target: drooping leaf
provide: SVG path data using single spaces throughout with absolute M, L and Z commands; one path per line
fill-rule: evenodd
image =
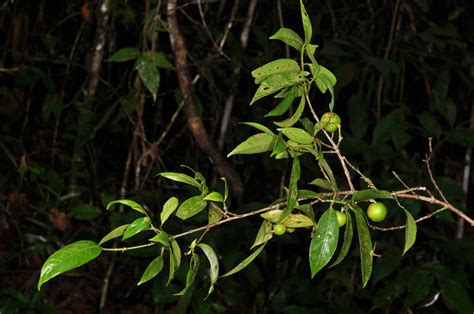
M 148 265 L 143 274 L 137 285 L 140 285 L 152 279 L 158 275 L 162 270 L 164 265 L 163 256 L 158 256 Z
M 302 48 L 303 42 L 303 41 L 299 35 L 291 29 L 285 28 L 280 28 L 276 33 L 269 38 L 270 39 L 283 41 L 286 44 L 294 48 L 298 51 L 300 52 Z
M 162 211 L 160 214 L 161 226 L 163 226 L 163 225 L 166 221 L 174 212 L 177 208 L 179 203 L 178 199 L 176 197 L 172 197 L 168 199 L 163 206 L 163 210 Z
M 189 268 L 186 277 L 186 284 L 184 288 L 179 292 L 173 295 L 178 296 L 185 295 L 188 290 L 194 281 L 198 272 L 200 264 L 200 260 L 199 255 L 193 252 L 192 255 Z
M 338 256 L 334 262 L 332 263 L 330 267 L 336 266 L 337 265 L 344 260 L 348 253 L 352 242 L 353 236 L 353 230 L 352 219 L 350 214 L 349 211 L 345 211 L 346 219 L 345 230 L 344 235 L 343 244 L 340 251 Z
M 298 74 L 301 72 L 301 68 L 295 60 L 291 59 L 277 59 L 266 64 L 252 71 L 251 74 L 255 79 L 255 84 L 261 84 L 265 80 L 271 76 L 278 74 L 287 73 L 294 73 Z
M 300 4 L 302 21 L 305 37 L 304 42 L 305 44 L 309 44 L 311 40 L 312 36 L 312 25 L 309 17 L 307 13 L 302 0 L 300 0 Z
M 265 245 L 266 244 L 263 244 L 250 255 L 235 267 L 220 277 L 226 277 L 236 273 L 240 271 L 250 264 L 261 252 L 264 249 Z
M 178 267 L 176 267 L 175 262 L 175 258 L 173 255 L 172 249 L 170 246 L 169 251 L 169 269 L 168 280 L 166 285 L 170 285 L 168 284 L 174 279 L 174 275 Z
M 335 99 L 335 95 L 334 90 L 332 83 L 330 79 L 327 75 L 318 73 L 318 74 L 315 80 L 316 85 L 317 85 L 321 92 L 325 93 L 327 89 L 328 91 L 329 89 L 331 96 L 331 100 L 329 104 L 329 111 L 333 111 Z
M 274 133 L 267 127 L 258 123 L 252 122 L 243 122 L 240 124 L 243 124 L 248 125 L 257 129 L 265 133 L 270 135 L 274 135 Z
M 306 103 L 305 97 L 301 97 L 300 103 L 299 104 L 295 112 L 291 118 L 290 116 L 290 118 L 280 122 L 273 122 L 278 126 L 284 128 L 293 126 L 300 118 L 304 110 Z
M 125 230 L 123 235 L 121 240 L 125 240 L 132 237 L 133 236 L 148 228 L 149 227 L 151 223 L 151 219 L 148 217 L 143 217 L 136 219 L 131 223 L 128 226 Z
M 251 248 L 252 249 L 257 246 L 264 243 L 268 242 L 273 236 L 272 229 L 272 224 L 269 220 L 264 220 L 261 225 L 258 232 L 253 244 Z
M 381 199 L 379 198 L 386 199 L 393 199 L 393 197 L 390 193 L 390 192 L 384 190 L 366 189 L 367 190 L 362 190 L 357 192 L 353 194 L 352 199 L 352 200 L 356 202 L 368 200 L 373 199 Z
M 363 287 L 365 287 L 369 280 L 371 275 L 373 266 L 372 243 L 369 230 L 364 215 L 363 210 L 359 206 L 355 205 L 352 207 L 356 218 L 358 234 L 360 250 L 361 269 L 362 273 L 362 279 Z
M 309 73 L 303 72 L 299 73 L 295 72 L 284 72 L 286 73 L 274 74 L 266 78 L 261 84 L 258 88 L 255 94 L 250 103 L 251 105 L 260 99 L 270 95 L 286 87 L 293 86 L 303 82 L 305 79 L 305 75 Z
M 297 201 L 298 195 L 298 188 L 297 184 L 300 179 L 301 175 L 301 170 L 300 163 L 298 158 L 295 154 L 293 157 L 291 174 L 290 177 L 289 189 L 287 197 L 287 206 L 280 218 L 280 222 L 289 216 L 292 212 Z
M 209 245 L 202 243 L 201 243 L 197 245 L 202 249 L 206 256 L 209 262 L 210 266 L 210 287 L 208 291 L 208 295 L 211 294 L 214 289 L 214 284 L 216 283 L 217 279 L 219 276 L 219 265 L 217 256 L 213 249 Z
M 144 210 L 142 206 L 134 201 L 126 199 L 120 199 L 122 200 L 117 200 L 110 202 L 107 206 L 107 210 L 109 210 L 111 206 L 118 203 L 128 206 L 134 210 L 141 213 L 145 215 L 147 215 L 146 211 Z
M 215 191 L 210 193 L 205 197 L 204 196 L 204 200 L 212 201 L 217 202 L 224 202 L 224 197 L 218 192 Z
M 268 113 L 264 116 L 266 117 L 279 116 L 283 114 L 290 108 L 293 103 L 296 96 L 298 90 L 298 86 L 291 86 L 293 87 L 289 87 L 289 89 L 282 101 L 273 109 Z
M 205 201 L 203 196 L 201 195 L 196 195 L 198 196 L 194 196 L 187 199 L 183 202 L 181 204 L 178 208 L 176 212 L 176 216 L 181 219 L 185 220 L 199 213 L 206 208 L 207 204 L 207 201 Z
M 122 225 L 116 228 L 111 231 L 100 240 L 99 245 L 101 245 L 106 242 L 112 239 L 119 237 L 123 235 L 126 229 L 129 225 L 130 224 L 124 224 L 126 225 Z
M 291 140 L 297 143 L 302 144 L 312 144 L 314 139 L 313 136 L 308 133 L 304 130 L 300 128 L 288 127 L 289 128 L 284 128 L 280 131 Z
M 38 289 L 39 291 L 42 285 L 51 279 L 63 273 L 79 267 L 98 257 L 102 253 L 102 248 L 96 243 L 92 241 L 82 240 L 70 244 L 53 253 L 45 262 L 42 267 L 38 284 Z
M 321 152 L 314 149 L 310 151 L 316 158 L 320 167 L 326 174 L 330 181 L 332 185 L 336 190 L 337 191 L 338 189 L 336 180 L 332 170 L 329 164 L 326 160 Z
M 334 254 L 337 246 L 339 234 L 339 227 L 336 212 L 330 206 L 323 214 L 318 221 L 317 225 L 316 232 L 310 244 L 309 253 L 309 260 L 312 278 L 328 263 Z
M 143 83 L 148 90 L 152 94 L 154 102 L 156 100 L 157 94 L 160 82 L 160 73 L 155 63 L 155 58 L 151 52 L 145 52 L 137 59 L 135 67 L 138 72 L 141 79 Z
M 171 238 L 171 251 L 174 261 L 175 270 L 179 268 L 181 264 L 181 250 L 178 243 L 177 242 L 174 238 Z
M 208 211 L 208 224 L 213 224 L 219 221 L 223 218 L 223 211 L 217 204 L 213 202 L 209 202 Z
M 195 179 L 185 174 L 173 172 L 163 172 L 158 174 L 159 175 L 163 177 L 174 181 L 183 183 L 194 186 L 198 188 L 202 187 L 201 186 L 199 182 Z
M 266 133 L 259 133 L 249 137 L 249 138 L 240 144 L 229 153 L 227 157 L 238 154 L 255 154 L 270 151 L 273 149 L 274 142 L 275 136 L 270 135 Z
M 413 246 L 416 240 L 417 230 L 417 226 L 415 221 L 413 217 L 410 212 L 409 212 L 404 208 L 403 208 L 406 215 L 405 239 L 404 249 L 403 251 L 403 255 Z
M 169 236 L 166 232 L 162 231 L 161 231 L 153 237 L 148 240 L 151 242 L 161 243 L 163 246 L 170 247 L 170 243 Z
M 140 55 L 140 51 L 135 48 L 131 47 L 126 47 L 120 49 L 113 54 L 107 61 L 110 62 L 123 62 L 137 59 Z

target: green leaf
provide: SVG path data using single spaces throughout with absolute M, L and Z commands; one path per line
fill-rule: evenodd
M 216 282 L 219 275 L 219 265 L 217 256 L 212 247 L 206 244 L 202 243 L 198 244 L 198 246 L 202 249 L 206 256 L 209 262 L 210 266 L 210 287 L 208 291 L 208 295 L 211 294 L 214 289 L 214 285 Z
M 166 285 L 170 285 L 169 284 L 174 278 L 175 271 L 176 271 L 178 267 L 175 266 L 175 259 L 173 255 L 172 249 L 170 246 L 169 251 L 169 271 L 168 280 Z
M 316 158 L 320 167 L 326 174 L 329 178 L 333 187 L 337 190 L 338 190 L 337 183 L 335 177 L 331 168 L 321 152 L 318 151 L 314 149 L 310 151 Z
M 271 156 L 272 157 L 279 154 L 286 153 L 286 147 L 287 149 L 286 143 L 283 139 L 282 133 L 280 132 L 279 132 L 275 140 L 275 143 L 272 151 Z
M 361 266 L 363 287 L 365 287 L 369 280 L 371 275 L 373 266 L 372 243 L 367 223 L 364 217 L 364 212 L 359 206 L 355 205 L 352 207 L 356 218 L 358 232 L 360 251 Z
M 130 47 L 126 47 L 120 49 L 113 54 L 107 61 L 110 62 L 123 62 L 137 59 L 140 55 L 140 50 L 139 52 L 136 48 Z
M 333 111 L 335 95 L 334 93 L 334 89 L 332 83 L 330 79 L 327 75 L 318 73 L 315 82 L 318 87 L 322 93 L 325 93 L 327 89 L 328 90 L 330 91 L 331 96 L 331 100 L 329 105 L 329 109 L 331 112 Z
M 181 250 L 178 243 L 177 242 L 174 238 L 171 238 L 171 250 L 174 261 L 175 270 L 176 270 L 180 267 L 181 261 Z
M 287 218 L 281 222 L 285 227 L 290 228 L 302 228 L 314 226 L 315 224 L 313 220 L 307 216 L 302 214 L 292 214 Z
M 291 59 L 277 59 L 266 64 L 258 68 L 251 72 L 251 76 L 255 78 L 255 84 L 261 84 L 265 80 L 271 76 L 278 74 L 287 73 L 291 73 L 298 74 L 301 72 L 301 68 L 295 60 Z
M 152 95 L 155 102 L 156 100 L 157 94 L 160 82 L 160 73 L 155 63 L 155 58 L 151 52 L 145 52 L 138 58 L 136 62 L 135 67 L 138 72 L 141 79 L 145 86 Z
M 448 142 L 470 148 L 474 147 L 474 128 L 459 128 L 454 130 L 449 134 L 447 138 Z
M 137 285 L 140 285 L 154 278 L 155 277 L 162 271 L 164 264 L 163 256 L 159 256 L 156 258 L 148 265 L 143 274 Z
M 161 243 L 163 246 L 170 247 L 169 235 L 165 232 L 163 231 L 161 231 L 153 237 L 148 240 L 151 242 Z
M 134 201 L 126 199 L 120 199 L 122 200 L 117 200 L 110 202 L 107 206 L 107 210 L 109 210 L 112 205 L 119 203 L 127 206 L 138 212 L 143 213 L 141 214 L 147 215 L 146 211 L 144 210 L 142 206 Z
M 260 133 L 251 136 L 246 140 L 240 144 L 226 156 L 229 157 L 238 154 L 255 154 L 270 151 L 273 149 L 274 142 L 275 136 L 264 133 Z
M 285 28 L 280 28 L 275 34 L 270 37 L 269 38 L 269 39 L 276 40 L 280 40 L 282 41 L 289 46 L 294 47 L 297 51 L 301 52 L 302 47 L 303 45 L 303 41 L 299 35 L 291 29 Z
M 452 304 L 457 311 L 457 313 L 464 314 L 472 314 L 474 310 L 474 307 L 472 303 L 471 298 L 465 287 L 458 282 L 450 278 L 441 278 L 437 280 L 439 284 L 443 293 L 451 304 Z
M 51 279 L 63 273 L 81 266 L 89 262 L 99 256 L 103 250 L 96 242 L 83 240 L 81 241 L 74 242 L 62 248 L 51 255 L 45 262 L 42 267 L 38 284 L 38 289 L 39 291 L 42 285 Z
M 143 217 L 141 218 L 136 219 L 131 223 L 129 224 L 127 228 L 126 228 L 122 237 L 122 240 L 125 240 L 137 234 L 146 229 L 150 226 L 151 222 L 150 218 L 148 217 Z
M 304 42 L 305 44 L 309 44 L 311 40 L 312 36 L 312 25 L 309 17 L 306 11 L 302 0 L 300 0 L 300 4 L 302 21 L 303 26 L 304 30 L 305 38 Z
M 255 94 L 250 103 L 251 105 L 260 99 L 270 95 L 286 87 L 293 86 L 303 82 L 305 79 L 306 72 L 294 73 L 296 72 L 288 72 L 286 73 L 274 74 L 265 79 L 258 88 Z
M 194 186 L 200 189 L 201 187 L 200 183 L 195 179 L 185 174 L 173 172 L 163 172 L 158 174 L 159 175 L 165 178 L 178 182 L 184 183 L 189 185 Z
M 353 236 L 353 230 L 352 219 L 350 214 L 348 210 L 343 213 L 346 215 L 346 221 L 344 237 L 342 246 L 338 256 L 334 262 L 332 263 L 330 267 L 336 266 L 337 265 L 344 260 L 348 253 L 352 242 Z
M 70 212 L 68 214 L 69 216 L 79 220 L 89 220 L 97 218 L 101 214 L 101 210 L 97 207 L 92 205 L 84 204 L 82 205 L 76 206 L 72 208 Z
M 297 143 L 304 144 L 312 144 L 314 139 L 312 135 L 309 134 L 304 130 L 300 128 L 288 127 L 290 128 L 284 128 L 280 131 L 291 140 Z
M 430 113 L 425 111 L 420 115 L 417 116 L 417 117 L 424 129 L 426 133 L 427 134 L 431 136 L 438 137 L 443 133 L 443 129 L 442 127 L 436 119 L 433 114 Z
M 290 116 L 290 118 L 280 122 L 273 122 L 278 126 L 284 128 L 293 126 L 300 118 L 304 110 L 306 102 L 305 101 L 305 97 L 301 97 L 300 103 L 299 104 L 295 112 L 291 118 Z
M 168 199 L 163 206 L 163 209 L 160 215 L 161 225 L 162 226 L 166 221 L 174 212 L 177 208 L 179 203 L 178 199 L 176 197 L 172 197 Z
M 185 295 L 188 290 L 191 286 L 195 279 L 199 269 L 200 263 L 199 255 L 193 252 L 192 255 L 189 268 L 186 277 L 186 283 L 185 288 L 184 288 L 179 292 L 173 295 L 177 296 L 180 296 Z
M 267 127 L 258 123 L 252 122 L 243 122 L 240 124 L 243 124 L 248 125 L 257 129 L 265 133 L 270 135 L 274 135 L 274 133 Z
M 279 116 L 285 113 L 290 107 L 293 103 L 293 102 L 296 97 L 298 86 L 291 86 L 293 87 L 289 87 L 289 91 L 286 94 L 282 101 L 273 109 L 268 113 L 264 117 Z
M 367 190 L 362 190 L 357 192 L 352 195 L 352 200 L 356 202 L 368 200 L 373 199 L 381 199 L 379 198 L 386 199 L 393 199 L 393 197 L 390 193 L 390 192 L 384 190 L 366 189 Z
M 396 109 L 384 117 L 378 122 L 373 131 L 372 140 L 372 144 L 379 144 L 387 142 L 392 136 L 395 130 L 399 129 L 405 120 L 405 115 L 403 109 Z
M 334 254 L 337 246 L 339 234 L 339 227 L 336 212 L 330 206 L 323 214 L 318 221 L 317 225 L 316 232 L 310 244 L 309 255 L 309 260 L 311 272 L 311 279 L 328 263 Z
M 204 196 L 204 200 L 212 201 L 217 202 L 223 203 L 224 201 L 224 197 L 218 192 L 215 191 L 210 193 L 205 197 Z
M 264 220 L 261 225 L 258 232 L 253 244 L 251 248 L 252 249 L 257 246 L 267 242 L 268 241 L 273 237 L 272 229 L 272 225 L 270 221 L 266 220 Z
M 219 221 L 223 218 L 223 211 L 216 203 L 210 202 L 209 201 L 208 212 L 208 224 L 213 224 Z
M 126 229 L 129 225 L 130 224 L 124 224 L 126 225 L 122 225 L 116 228 L 111 231 L 100 240 L 99 245 L 101 245 L 106 242 L 112 239 L 119 237 L 123 235 Z
M 235 267 L 228 272 L 221 276 L 222 277 L 226 277 L 234 274 L 240 271 L 250 264 L 261 252 L 264 249 L 265 245 L 264 243 L 262 246 L 261 246 L 257 249 L 250 255 Z
M 167 69 L 172 68 L 172 64 L 170 62 L 162 52 L 158 52 L 157 51 L 153 52 L 153 64 L 158 67 Z
M 417 230 L 417 226 L 415 221 L 413 217 L 410 212 L 409 212 L 404 208 L 403 208 L 406 215 L 405 239 L 405 241 L 403 255 L 413 246 L 416 240 Z
M 206 208 L 208 202 L 204 200 L 204 196 L 200 195 L 196 196 L 194 196 L 189 198 L 182 203 L 181 204 L 178 208 L 176 215 L 179 219 L 185 220 L 199 213 Z
M 426 298 L 430 292 L 433 286 L 434 279 L 428 271 L 424 270 L 420 270 L 415 272 L 411 275 L 410 280 L 408 284 L 407 294 L 405 300 L 405 306 L 410 307 Z
M 289 189 L 287 197 L 287 207 L 284 212 L 280 218 L 280 222 L 291 214 L 297 202 L 298 194 L 298 189 L 297 184 L 300 179 L 301 175 L 301 170 L 300 163 L 298 158 L 295 154 L 293 157 L 291 174 L 290 177 Z
M 307 184 L 315 185 L 324 189 L 331 191 L 336 191 L 336 189 L 331 182 L 321 178 L 317 178 Z

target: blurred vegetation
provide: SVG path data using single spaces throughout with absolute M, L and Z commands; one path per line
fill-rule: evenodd
M 189 191 L 153 176 L 160 171 L 176 171 L 182 163 L 200 171 L 219 189 L 220 177 L 187 126 L 167 29 L 165 1 L 39 1 L 11 0 L 0 5 L 1 60 L 0 65 L 0 311 L 6 313 L 103 312 L 258 313 L 364 313 L 368 312 L 473 313 L 474 244 L 472 227 L 462 225 L 447 211 L 418 224 L 418 237 L 414 248 L 401 258 L 403 232 L 373 232 L 377 255 L 372 281 L 362 290 L 356 249 L 352 247 L 351 258 L 311 279 L 307 259 L 308 236 L 298 231 L 270 243 L 263 255 L 244 271 L 232 277 L 220 279 L 213 294 L 204 301 L 209 283 L 200 279 L 184 297 L 172 296 L 186 284 L 184 270 L 177 274 L 178 281 L 165 288 L 165 274 L 142 286 L 135 286 L 148 262 L 157 252 L 152 249 L 102 256 L 93 263 L 56 279 L 37 292 L 38 271 L 47 257 L 61 246 L 79 239 L 98 239 L 114 227 L 137 218 L 128 211 L 105 212 L 105 205 L 114 198 L 134 198 L 156 214 L 169 195 L 189 196 Z M 468 1 L 393 0 L 380 4 L 370 0 L 362 2 L 324 0 L 305 3 L 314 27 L 313 41 L 319 44 L 318 59 L 337 76 L 335 111 L 342 117 L 343 153 L 379 187 L 389 190 L 404 188 L 391 172 L 395 171 L 409 186 L 432 186 L 423 161 L 429 151 L 428 138 L 432 138 L 431 168 L 439 185 L 448 200 L 472 216 L 473 181 L 466 159 L 474 145 L 473 96 L 474 68 L 472 3 Z M 193 96 L 200 116 L 214 144 L 222 135 L 221 122 L 229 96 L 235 94 L 228 129 L 218 146 L 223 156 L 253 132 L 238 122 L 260 120 L 270 107 L 262 103 L 248 106 L 256 88 L 249 72 L 270 60 L 286 56 L 299 58 L 267 38 L 282 26 L 300 28 L 298 1 L 285 0 L 257 1 L 247 42 L 243 47 L 241 37 L 252 1 L 179 1 L 179 26 L 188 46 L 188 69 L 194 79 Z M 228 158 L 246 188 L 240 200 L 234 197 L 232 208 L 240 213 L 265 206 L 282 195 L 291 165 L 260 155 Z M 218 228 L 207 235 L 207 242 L 218 248 L 222 265 L 227 270 L 248 255 L 248 247 L 258 230 L 259 221 L 250 219 Z M 146 52 L 157 53 L 158 68 L 147 70 L 134 65 L 136 59 L 149 57 Z M 432 207 L 413 200 L 404 202 L 416 218 L 429 213 Z M 117 50 L 127 47 L 135 49 L 135 59 L 108 60 Z M 317 171 L 309 160 L 302 159 L 302 180 L 305 184 Z M 391 210 L 383 227 L 404 224 L 403 214 Z M 328 95 L 313 95 L 319 113 L 327 111 Z M 103 43 L 100 73 L 93 72 L 96 47 Z M 112 269 L 107 295 L 103 293 L 104 279 Z M 171 227 L 176 232 L 183 229 L 181 221 L 173 220 Z M 100 9 L 105 3 L 110 5 L 106 15 Z M 106 296 L 105 307 L 100 308 L 101 296 Z M 209 276 L 203 267 L 198 276 Z

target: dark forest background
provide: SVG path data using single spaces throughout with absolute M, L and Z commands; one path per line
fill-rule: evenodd
M 92 263 L 52 280 L 38 292 L 36 286 L 40 269 L 46 258 L 63 245 L 81 239 L 99 239 L 114 227 L 135 217 L 127 211 L 105 211 L 106 203 L 119 198 L 135 199 L 156 214 L 169 195 L 190 195 L 186 189 L 154 176 L 161 171 L 180 171 L 183 163 L 205 174 L 212 186 L 219 186 L 221 175 L 235 170 L 245 191 L 239 196 L 235 184 L 231 208 L 240 213 L 265 206 L 283 195 L 290 165 L 285 160 L 275 161 L 265 154 L 227 158 L 230 171 L 210 162 L 209 144 L 222 157 L 254 132 L 240 121 L 262 121 L 270 106 L 263 101 L 248 107 L 256 87 L 249 72 L 271 60 L 286 57 L 299 58 L 280 43 L 267 39 L 283 25 L 302 32 L 298 0 L 264 0 L 178 1 L 178 24 L 187 44 L 189 68 L 193 81 L 192 95 L 198 114 L 209 136 L 207 142 L 189 130 L 189 112 L 183 108 L 167 26 L 166 1 L 87 0 L 83 1 L 3 0 L 0 7 L 0 313 L 115 313 L 383 313 L 473 313 L 474 251 L 473 228 L 446 211 L 418 224 L 418 237 L 415 246 L 402 259 L 403 232 L 373 232 L 377 257 L 372 279 L 366 288 L 361 289 L 357 248 L 353 248 L 348 259 L 310 280 L 307 258 L 307 234 L 298 231 L 271 242 L 264 255 L 239 274 L 219 280 L 214 293 L 204 301 L 208 284 L 204 267 L 191 291 L 184 297 L 172 296 L 184 286 L 185 271 L 178 273 L 178 280 L 166 287 L 164 275 L 137 288 L 136 283 L 155 252 L 147 249 L 121 254 L 104 254 Z M 401 187 L 393 171 L 409 185 L 433 187 L 424 164 L 432 137 L 431 168 L 447 199 L 472 217 L 473 185 L 471 149 L 474 145 L 474 52 L 474 13 L 472 1 L 391 0 L 387 1 L 312 0 L 304 1 L 313 25 L 318 61 L 337 76 L 335 112 L 342 116 L 343 154 L 382 188 L 390 191 Z M 256 218 L 225 225 L 207 235 L 218 250 L 224 269 L 245 257 L 260 225 Z M 433 210 L 431 206 L 415 201 L 405 202 L 416 219 Z M 327 111 L 328 95 L 313 94 L 318 113 Z M 302 159 L 303 184 L 316 171 L 310 160 Z M 403 224 L 403 216 L 390 210 L 385 226 Z M 151 55 L 157 56 L 158 67 L 135 65 Z M 183 230 L 183 222 L 174 220 L 171 229 Z M 121 56 L 111 57 L 121 48 L 130 48 Z M 104 290 L 104 279 L 110 282 Z

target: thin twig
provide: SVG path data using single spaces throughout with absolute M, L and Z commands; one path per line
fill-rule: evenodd
M 442 192 L 433 176 L 431 168 L 429 163 L 432 155 L 432 137 L 428 138 L 429 150 L 429 152 L 424 161 L 429 175 L 431 181 L 437 191 L 440 195 L 444 202 L 448 203 L 448 201 L 443 192 Z
M 403 225 L 391 227 L 381 227 L 375 226 L 369 223 L 368 222 L 368 226 L 373 229 L 375 230 L 384 231 L 389 231 L 398 230 L 406 228 L 406 225 Z M 447 207 L 443 207 L 429 214 L 419 218 L 414 221 L 417 223 L 423 221 L 430 218 L 435 215 L 447 209 Z

